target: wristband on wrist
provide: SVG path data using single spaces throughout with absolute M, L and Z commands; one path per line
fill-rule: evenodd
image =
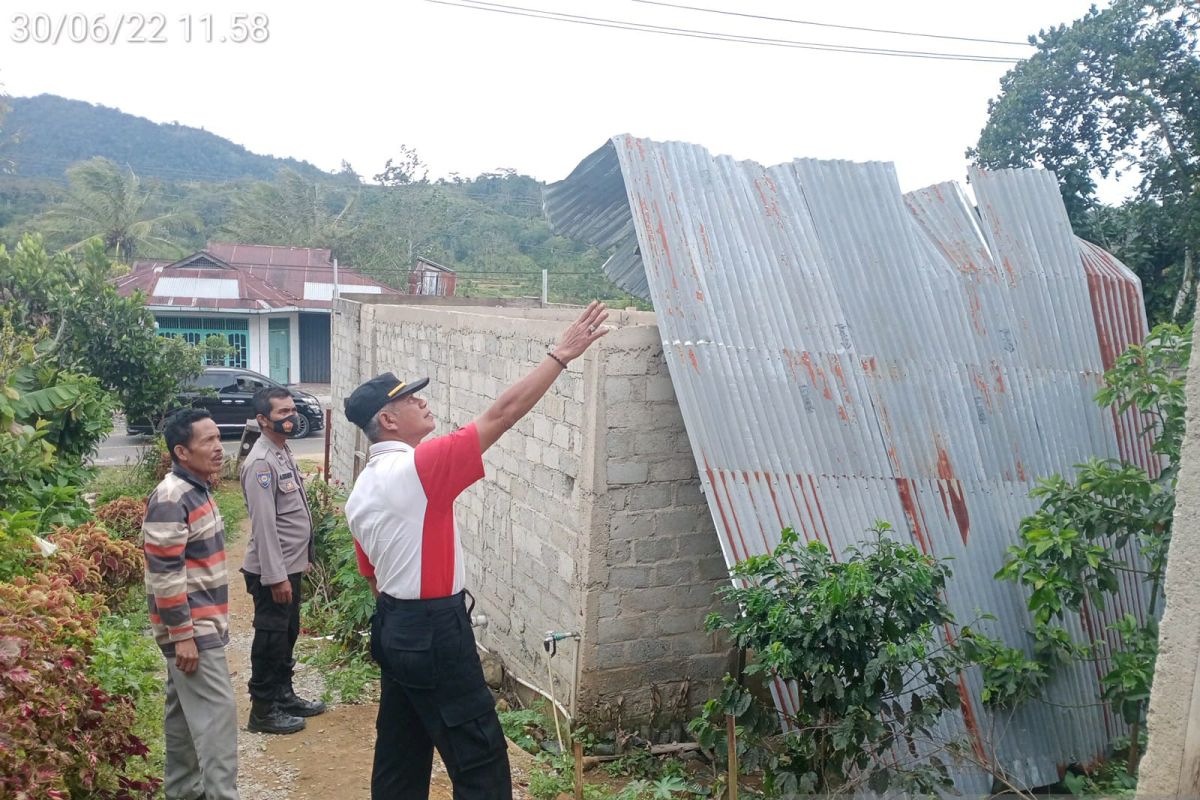
M 552 352 L 547 352 L 547 355 L 551 358 L 561 366 L 563 370 L 567 370 L 567 363 L 553 354 Z

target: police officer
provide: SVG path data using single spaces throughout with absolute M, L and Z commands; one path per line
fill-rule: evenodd
M 485 476 L 481 454 L 531 409 L 570 362 L 608 331 L 601 326 L 608 314 L 603 304 L 592 302 L 535 369 L 500 395 L 491 407 L 470 424 L 447 435 L 429 438 L 437 423 L 426 401 L 416 394 L 429 383 L 427 378 L 406 382 L 387 372 L 360 385 L 344 402 L 346 417 L 362 429 L 371 443 L 368 463 L 357 479 L 345 510 L 358 550 L 359 566 L 377 594 L 377 611 L 372 620 L 371 649 L 383 672 L 372 780 L 372 800 L 422 800 L 428 797 L 433 750 L 436 746 L 452 782 L 455 800 L 484 800 L 512 797 L 507 747 L 480 664 L 467 605 L 461 544 L 453 515 L 453 501 L 467 487 Z
M 251 676 L 248 687 L 253 702 L 248 725 L 249 731 L 279 734 L 293 733 L 306 727 L 304 718 L 325 712 L 324 702 L 304 700 L 295 694 L 292 683 L 295 662 L 293 654 L 300 627 L 301 576 L 309 569 L 314 557 L 312 522 L 302 478 L 286 442 L 299 423 L 292 395 L 282 387 L 260 389 L 252 399 L 261 434 L 240 468 L 240 478 L 251 522 L 251 534 L 242 569 L 254 606 L 254 636 L 251 652 Z

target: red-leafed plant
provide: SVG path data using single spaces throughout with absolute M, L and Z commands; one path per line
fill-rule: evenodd
M 143 570 L 143 557 L 141 549 L 131 542 L 112 538 L 105 529 L 92 522 L 72 529 L 60 529 L 49 538 L 59 548 L 49 561 L 49 571 L 67 576 L 76 590 L 82 593 L 99 594 L 106 604 L 140 581 Z
M 85 661 L 103 605 L 77 593 L 68 576 L 42 574 L 31 579 L 19 577 L 9 584 L 0 584 L 0 796 L 21 799 L 82 797 L 124 800 L 152 797 L 158 783 L 157 778 L 124 775 L 129 758 L 147 754 L 146 745 L 131 732 L 136 712 L 129 698 L 109 696 L 88 677 Z
M 126 496 L 115 499 L 96 508 L 95 517 L 114 537 L 129 541 L 137 541 L 139 536 L 146 509 L 146 503 L 144 499 Z

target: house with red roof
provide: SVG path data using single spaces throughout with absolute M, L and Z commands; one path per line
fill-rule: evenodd
M 330 383 L 331 311 L 336 294 L 403 294 L 395 289 L 334 262 L 329 249 L 214 242 L 209 242 L 204 249 L 177 261 L 137 260 L 129 273 L 116 280 L 118 292 L 127 297 L 141 290 L 163 336 L 179 336 L 197 345 L 213 334 L 225 335 L 233 349 L 224 365 L 253 369 L 281 383 Z

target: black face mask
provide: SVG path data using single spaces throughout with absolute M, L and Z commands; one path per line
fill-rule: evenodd
M 272 430 L 277 433 L 289 435 L 295 432 L 299 424 L 299 414 L 293 414 L 280 420 L 270 420 Z

